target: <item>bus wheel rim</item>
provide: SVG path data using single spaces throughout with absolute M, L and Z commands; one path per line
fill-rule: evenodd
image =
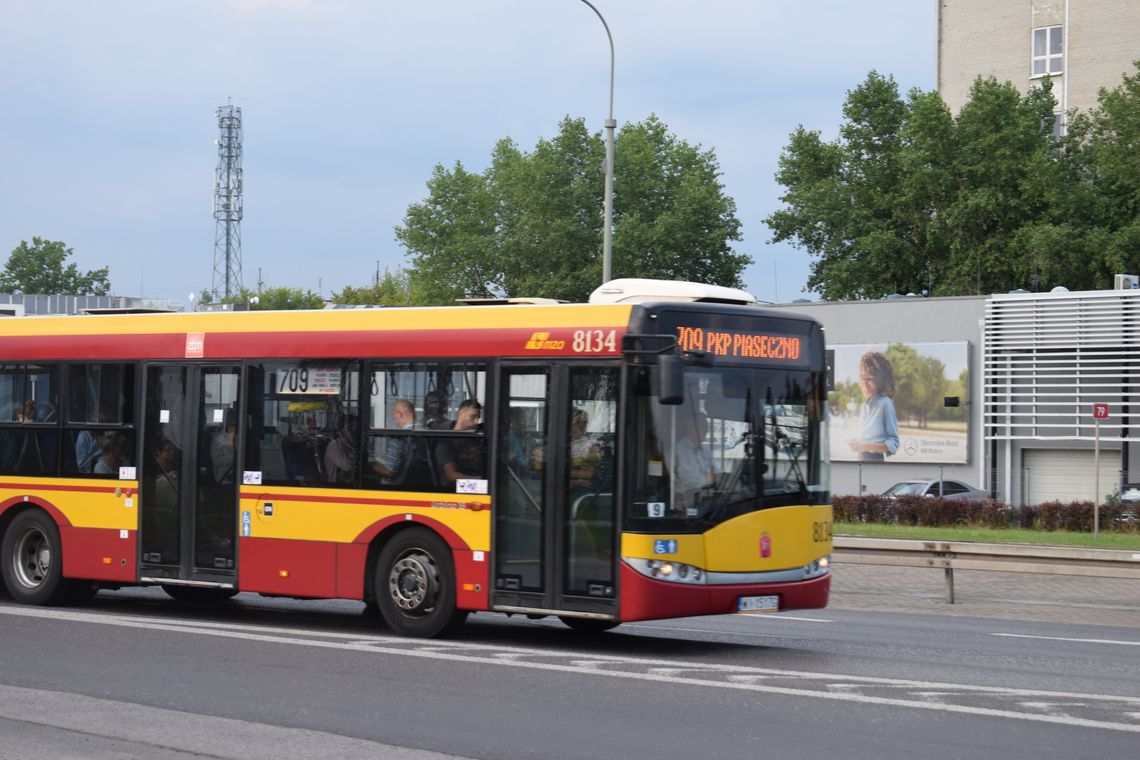
M 38 528 L 30 527 L 17 539 L 12 561 L 15 578 L 24 588 L 37 589 L 45 583 L 51 570 L 52 556 L 51 547 L 46 535 Z
M 434 605 L 438 590 L 438 573 L 433 559 L 428 555 L 418 551 L 405 554 L 394 563 L 388 577 L 389 592 L 392 600 L 398 607 L 408 613 L 423 614 L 429 611 Z

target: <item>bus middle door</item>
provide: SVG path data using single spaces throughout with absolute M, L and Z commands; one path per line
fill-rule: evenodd
M 615 367 L 550 365 L 531 367 L 502 366 L 496 483 L 493 606 L 504 611 L 567 612 L 609 617 L 617 614 L 616 592 L 615 465 L 619 369 Z
M 238 508 L 237 466 L 241 370 L 240 366 L 178 365 L 148 365 L 146 372 L 146 396 L 144 404 L 145 448 L 140 460 L 141 564 L 143 579 L 176 586 L 179 581 L 205 587 L 236 588 L 236 519 Z

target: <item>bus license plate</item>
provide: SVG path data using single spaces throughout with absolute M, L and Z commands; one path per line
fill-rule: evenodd
M 778 611 L 778 596 L 774 595 L 768 595 L 764 596 L 758 596 L 740 597 L 738 601 L 738 612 L 774 612 Z

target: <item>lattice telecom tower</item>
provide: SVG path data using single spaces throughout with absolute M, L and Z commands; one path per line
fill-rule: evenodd
M 228 104 L 217 109 L 219 129 L 218 150 L 218 162 L 215 175 L 214 214 L 216 222 L 214 265 L 212 288 L 215 298 L 239 295 L 241 291 L 241 247 L 240 224 L 243 215 L 242 186 L 242 137 L 241 108 Z

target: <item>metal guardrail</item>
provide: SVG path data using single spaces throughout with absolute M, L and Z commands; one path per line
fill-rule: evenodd
M 1030 545 L 835 536 L 833 540 L 833 560 L 839 563 L 941 568 L 945 572 L 947 604 L 955 602 L 953 570 L 957 569 L 1117 578 L 1140 580 L 1140 551 Z

